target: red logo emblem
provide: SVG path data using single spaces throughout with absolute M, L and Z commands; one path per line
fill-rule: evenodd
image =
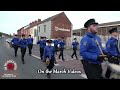
M 10 70 L 14 70 L 15 65 L 13 64 L 15 63 L 8 63 L 7 65 L 7 69 Z

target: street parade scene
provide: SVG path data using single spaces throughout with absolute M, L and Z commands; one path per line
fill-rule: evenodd
M 80 11 L 24 11 L 26 12 L 18 11 L 0 11 L 0 20 L 1 18 L 0 24 L 1 28 L 0 33 L 0 79 L 120 79 L 120 21 L 120 12 L 118 11 L 114 12 L 110 11 L 84 11 L 86 12 Z M 76 22 L 76 27 L 75 25 Z

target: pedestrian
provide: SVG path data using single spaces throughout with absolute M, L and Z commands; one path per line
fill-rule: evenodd
M 14 49 L 15 57 L 17 57 L 17 53 L 19 46 L 19 37 L 18 39 L 17 35 L 15 35 L 11 42 Z
M 29 37 L 27 40 L 28 44 L 29 54 L 31 57 L 33 45 L 33 39 L 30 34 Z
M 61 37 L 61 39 L 59 43 L 58 42 L 60 51 L 59 58 L 59 60 L 62 55 L 62 60 L 65 61 L 63 53 L 64 49 L 65 42 L 63 37 Z
M 104 78 L 102 76 L 102 69 L 101 64 L 103 61 L 105 57 L 107 57 L 107 51 L 102 47 L 100 38 L 96 35 L 98 31 L 97 28 L 98 23 L 94 21 L 96 20 L 94 19 L 89 19 L 84 25 L 84 26 L 87 30 L 87 33 L 86 34 L 82 39 L 80 43 L 80 55 L 81 55 L 83 59 L 81 60 L 83 65 L 83 67 L 88 79 L 100 79 Z M 105 52 L 106 56 L 104 55 L 102 55 L 102 54 L 96 43 L 97 40 L 98 44 L 103 52 L 104 54 Z
M 57 36 L 54 41 L 53 41 L 55 49 L 55 52 L 57 56 L 58 46 L 58 42 L 59 42 L 57 38 Z
M 36 43 L 39 44 L 40 48 L 40 55 L 42 61 L 43 59 L 43 57 L 44 49 L 46 45 L 46 41 L 44 37 L 41 37 L 41 40 L 40 40 Z
M 52 42 L 52 40 L 47 40 L 48 45 L 46 47 L 45 45 L 44 54 L 44 61 L 46 61 L 47 69 L 49 71 L 51 71 L 54 66 L 55 54 L 55 50 L 54 46 L 51 46 Z M 47 77 L 50 78 L 50 73 L 47 73 Z
M 24 58 L 26 51 L 26 50 L 28 43 L 26 38 L 25 40 L 25 36 L 26 35 L 22 34 L 22 38 L 19 43 L 20 45 L 21 51 L 21 55 L 22 63 L 25 64 Z
M 109 59 L 108 59 L 110 63 L 113 63 L 119 65 L 120 53 L 118 49 L 118 42 L 117 38 L 119 34 L 116 27 L 109 30 L 110 35 L 111 33 L 111 38 L 109 38 L 106 44 L 106 48 L 110 57 Z M 111 71 L 108 67 L 105 75 L 108 80 L 110 77 Z
M 80 44 L 77 42 L 77 38 L 74 38 L 74 41 L 72 42 L 73 50 L 73 55 L 72 53 L 71 58 L 73 58 L 74 54 L 75 56 L 78 61 L 77 52 L 76 54 L 77 48 L 77 46 Z

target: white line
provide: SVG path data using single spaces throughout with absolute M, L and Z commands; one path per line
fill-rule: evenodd
M 61 66 L 58 64 L 53 64 L 56 66 Z
M 32 56 L 38 59 L 39 59 L 41 58 L 37 56 L 32 54 Z

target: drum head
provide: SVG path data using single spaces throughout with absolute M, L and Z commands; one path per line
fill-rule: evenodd
M 120 74 L 120 66 L 116 64 L 109 64 L 109 68 L 110 68 L 112 72 L 114 72 L 118 74 Z

